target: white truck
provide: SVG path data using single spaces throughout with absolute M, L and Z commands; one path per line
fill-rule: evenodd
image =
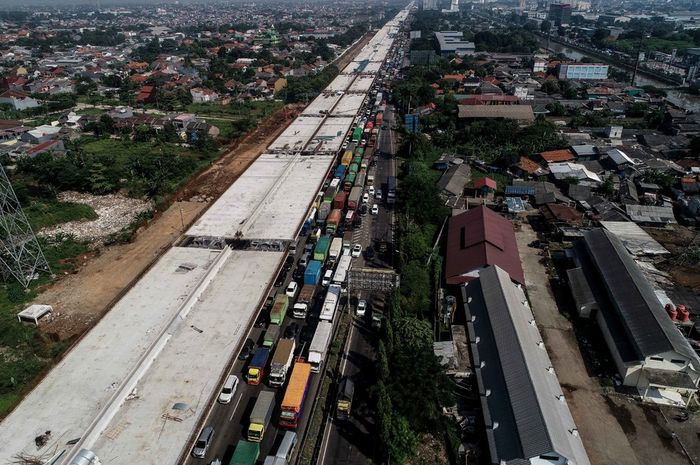
M 345 285 L 347 278 L 347 273 L 350 267 L 352 262 L 352 258 L 350 254 L 341 256 L 332 279 L 333 284 L 341 285 Z
M 326 357 L 329 346 L 333 328 L 333 323 L 326 321 L 319 321 L 316 331 L 309 347 L 308 361 L 311 366 L 311 371 L 315 373 L 319 373 L 322 364 Z
M 334 264 L 342 254 L 343 243 L 343 239 L 340 237 L 335 237 L 332 241 L 329 249 L 328 258 L 329 263 Z
M 325 299 L 322 306 L 319 318 L 320 320 L 329 321 L 329 322 L 333 320 L 340 298 L 341 288 L 338 284 L 331 284 L 328 288 Z
M 295 343 L 295 339 L 281 339 L 278 344 L 272 359 L 269 374 L 269 382 L 270 386 L 278 387 L 283 385 L 285 383 L 287 373 L 292 364 L 293 356 L 294 358 Z
M 292 309 L 292 317 L 302 319 L 306 317 L 311 306 L 313 301 L 313 297 L 315 292 L 315 286 L 308 284 L 303 286 Z

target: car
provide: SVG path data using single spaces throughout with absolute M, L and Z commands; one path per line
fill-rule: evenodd
M 204 458 L 210 446 L 213 439 L 214 433 L 214 428 L 211 426 L 207 426 L 201 431 L 195 444 L 192 451 L 192 455 L 197 458 Z
M 360 215 L 366 215 L 368 212 L 368 205 L 366 204 L 362 204 L 359 210 Z
M 284 335 L 285 338 L 290 339 L 295 339 L 298 334 L 299 334 L 300 328 L 299 324 L 295 323 L 290 323 L 285 330 Z
M 369 195 L 368 193 L 364 193 L 362 199 L 362 203 L 368 203 L 369 199 Z
M 377 204 L 373 204 L 371 210 L 371 214 L 374 215 L 378 215 L 379 209 L 378 205 Z
M 255 347 L 255 343 L 252 339 L 248 338 L 244 344 L 238 357 L 239 360 L 247 360 L 251 355 L 254 351 Z
M 222 404 L 226 404 L 230 403 L 232 399 L 235 395 L 239 382 L 239 378 L 235 375 L 229 375 L 226 380 L 219 395 L 218 402 Z
M 375 193 L 375 198 L 377 199 L 381 199 L 382 197 L 382 191 L 381 189 L 377 189 L 377 191 Z
M 370 246 L 365 249 L 365 258 L 369 260 L 373 259 L 375 255 L 375 251 L 373 247 L 371 246 Z
M 314 335 L 314 331 L 312 327 L 307 325 L 302 328 L 300 332 L 299 339 L 300 344 L 304 343 L 308 345 L 313 339 Z
M 255 327 L 260 328 L 264 327 L 267 323 L 269 312 L 265 310 L 263 310 L 258 316 L 254 325 Z
M 274 282 L 274 287 L 280 287 L 283 285 L 286 278 L 286 273 L 287 272 L 283 271 L 277 276 L 275 283 Z
M 313 251 L 314 247 L 314 244 L 309 242 L 307 242 L 304 249 L 305 253 L 309 253 L 309 252 Z
M 369 186 L 368 190 L 368 194 L 371 196 L 374 196 L 375 192 L 375 190 L 374 186 Z
M 355 244 L 352 249 L 351 256 L 355 258 L 356 258 L 360 256 L 362 251 L 362 247 L 361 244 Z
M 358 317 L 362 317 L 366 314 L 367 304 L 366 300 L 359 300 L 357 305 L 356 308 L 356 314 Z
M 288 297 L 293 298 L 296 296 L 298 289 L 298 285 L 296 281 L 291 281 L 287 287 L 285 291 L 285 293 Z
M 305 269 L 305 267 L 298 265 L 293 274 L 293 279 L 298 280 L 298 281 L 303 280 Z
M 300 264 L 298 265 L 305 267 L 307 266 L 309 261 L 310 261 L 311 254 L 310 252 L 306 252 L 300 259 L 298 263 Z

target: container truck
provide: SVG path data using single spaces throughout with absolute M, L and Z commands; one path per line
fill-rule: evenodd
M 337 209 L 344 210 L 346 205 L 348 193 L 344 191 L 340 191 L 335 197 L 332 205 L 333 209 Z
M 268 348 L 270 351 L 273 348 L 280 336 L 281 331 L 281 327 L 279 325 L 271 324 L 265 332 L 263 339 L 263 347 Z
M 351 253 L 352 244 L 353 240 L 353 235 L 352 231 L 346 231 L 343 237 L 343 250 L 342 254 L 343 256 L 348 255 L 348 257 Z
M 355 186 L 362 188 L 364 187 L 366 178 L 366 171 L 365 169 L 361 169 L 356 176 L 354 187 Z
M 260 446 L 258 442 L 251 442 L 243 440 L 239 440 L 237 444 L 232 457 L 228 465 L 255 465 L 256 462 L 260 454 Z
M 332 201 L 323 201 L 320 206 L 317 215 L 316 223 L 321 225 L 324 224 L 327 217 L 331 210 L 332 205 Z
M 356 173 L 350 172 L 345 178 L 343 186 L 344 190 L 344 191 L 349 192 L 354 184 L 356 179 Z
M 277 346 L 272 359 L 268 377 L 270 386 L 278 387 L 283 385 L 285 383 L 287 373 L 292 363 L 295 347 L 295 339 L 282 339 Z
M 248 384 L 255 385 L 259 384 L 264 374 L 270 352 L 269 348 L 259 347 L 256 350 L 250 363 L 246 375 L 246 380 Z
M 330 246 L 330 236 L 325 236 L 321 237 L 318 241 L 314 249 L 313 259 L 318 261 L 322 263 L 325 263 L 328 254 L 328 250 Z
M 336 419 L 341 420 L 348 420 L 351 413 L 352 402 L 354 395 L 354 382 L 346 376 L 341 381 L 338 386 L 336 405 Z
M 304 275 L 304 285 L 315 285 L 319 282 L 322 271 L 322 262 L 315 260 L 311 260 L 308 264 L 305 270 Z
M 348 210 L 355 210 L 359 207 L 360 201 L 362 194 L 362 188 L 358 186 L 353 187 L 348 198 Z
M 280 325 L 284 319 L 288 308 L 289 302 L 289 297 L 284 293 L 278 293 L 270 313 L 270 321 L 271 325 Z
M 345 218 L 345 224 L 346 228 L 348 228 L 352 227 L 354 218 L 355 211 L 354 210 L 350 210 L 346 213 Z
M 311 368 L 310 364 L 302 361 L 297 361 L 294 365 L 290 379 L 281 406 L 280 420 L 279 425 L 283 427 L 296 428 L 303 409 L 304 403 L 307 393 L 309 384 Z
M 347 273 L 349 269 L 352 262 L 352 258 L 350 254 L 342 255 L 339 261 L 332 279 L 332 283 L 341 286 L 345 285 L 347 278 Z
M 355 164 L 359 166 L 361 163 L 363 156 L 360 154 L 356 154 L 353 158 L 351 164 Z
M 332 241 L 329 250 L 328 258 L 329 262 L 336 263 L 342 252 L 342 238 L 338 237 L 334 237 Z
M 353 155 L 354 148 L 353 150 L 347 150 L 345 151 L 341 160 L 341 165 L 346 167 L 347 168 L 348 167 L 352 159 Z
M 349 167 L 349 173 L 357 173 L 357 172 L 359 168 L 359 164 L 353 163 L 351 163 Z
M 362 135 L 363 129 L 362 127 L 357 127 L 353 130 L 352 139 L 354 141 L 359 141 Z
M 307 315 L 313 301 L 315 290 L 315 285 L 308 284 L 303 286 L 300 292 L 296 303 L 293 308 L 293 318 L 306 318 Z
M 338 191 L 338 187 L 340 184 L 339 180 L 336 178 L 333 179 L 338 181 L 338 182 L 336 186 L 329 186 L 324 192 L 323 201 L 326 202 L 332 202 L 334 198 Z
M 317 209 L 318 208 L 314 207 L 306 218 L 302 227 L 301 234 L 302 236 L 306 236 L 311 230 L 315 223 L 315 218 L 317 213 Z
M 342 210 L 338 209 L 333 209 L 327 218 L 326 223 L 326 234 L 331 235 L 331 236 L 335 234 L 342 219 Z
M 261 442 L 272 415 L 275 405 L 275 393 L 272 391 L 261 391 L 255 403 L 249 418 L 249 426 L 247 436 L 249 441 L 257 442 L 257 443 Z
M 365 172 L 365 175 L 368 169 L 370 164 L 370 160 L 367 156 L 363 158 L 360 164 L 360 172 Z
M 332 333 L 333 326 L 331 322 L 325 321 L 320 321 L 317 326 L 316 331 L 309 347 L 308 361 L 312 372 L 316 373 L 320 372 L 321 366 L 326 357 Z
M 342 183 L 342 181 L 345 175 L 346 171 L 346 166 L 345 166 L 341 164 L 337 166 L 335 170 L 334 177 L 340 179 Z
M 332 321 L 339 302 L 341 290 L 340 286 L 336 284 L 331 284 L 328 289 L 319 318 L 326 321 Z

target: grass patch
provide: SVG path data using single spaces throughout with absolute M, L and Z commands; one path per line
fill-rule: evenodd
M 274 100 L 267 100 L 263 101 L 235 102 L 226 105 L 222 105 L 213 103 L 193 103 L 187 106 L 186 111 L 194 113 L 199 117 L 205 118 L 208 116 L 217 116 L 238 119 L 244 119 L 248 118 L 255 119 L 261 119 L 272 113 L 283 106 L 283 102 Z
M 33 282 L 27 292 L 15 281 L 8 281 L 0 286 L 0 418 L 4 417 L 16 404 L 26 390 L 42 372 L 51 366 L 56 357 L 68 347 L 69 341 L 55 342 L 31 325 L 19 323 L 15 314 L 37 296 L 39 287 L 50 281 L 50 276 L 41 274 L 39 279 Z M 53 272 L 58 274 L 73 269 L 72 259 L 88 250 L 85 244 L 77 242 L 69 237 L 62 237 L 54 241 L 40 240 L 45 255 Z
M 95 211 L 88 205 L 70 202 L 60 202 L 56 200 L 33 200 L 28 207 L 23 209 L 32 227 L 35 231 L 55 225 L 73 221 L 86 220 L 93 220 L 97 218 Z

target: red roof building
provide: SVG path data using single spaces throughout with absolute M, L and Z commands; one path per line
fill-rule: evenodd
M 450 218 L 448 228 L 446 262 L 446 283 L 451 284 L 460 284 L 479 278 L 479 271 L 488 266 L 497 265 L 508 273 L 513 281 L 524 285 L 524 275 L 519 256 L 515 235 L 512 224 L 506 219 L 483 205 L 476 208 Z
M 497 185 L 496 181 L 490 178 L 486 177 L 482 177 L 474 181 L 474 187 L 477 189 L 481 189 L 485 188 L 495 190 L 497 189 Z
M 543 152 L 538 154 L 538 157 L 545 162 L 550 163 L 574 161 L 575 157 L 571 151 L 567 149 L 557 150 Z

